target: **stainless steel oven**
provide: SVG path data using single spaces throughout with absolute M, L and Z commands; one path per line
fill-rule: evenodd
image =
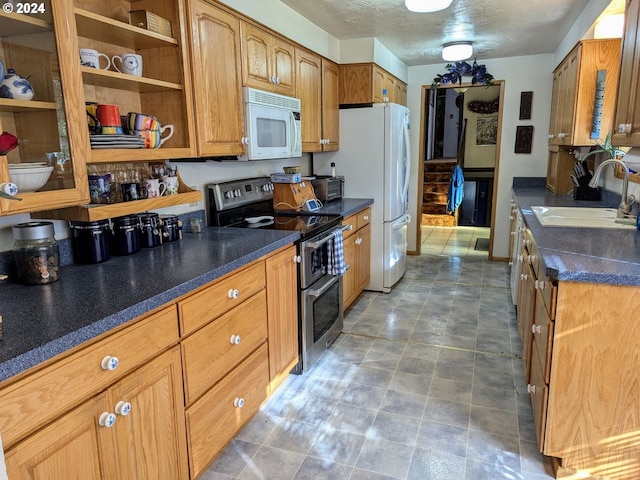
M 225 182 L 209 185 L 209 224 L 228 227 L 294 230 L 300 232 L 300 239 L 297 243 L 298 275 L 300 361 L 293 373 L 299 373 L 308 370 L 328 346 L 332 344 L 341 332 L 343 323 L 342 276 L 327 273 L 328 254 L 336 231 L 342 229 L 342 216 L 301 212 L 285 212 L 273 210 L 273 187 L 269 177 L 259 177 Z
M 328 347 L 333 343 L 342 331 L 343 323 L 342 275 L 333 275 L 327 272 L 329 251 L 333 247 L 334 231 L 349 228 L 338 226 L 308 239 L 304 240 L 299 244 L 300 261 L 299 269 L 300 275 L 301 343 L 301 361 L 297 371 L 304 371 L 311 367 Z

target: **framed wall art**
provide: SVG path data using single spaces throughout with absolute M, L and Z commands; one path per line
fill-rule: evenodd
M 527 120 L 531 119 L 532 103 L 533 91 L 527 91 L 525 92 L 521 92 L 520 104 L 519 119 L 522 120 Z
M 481 117 L 477 119 L 476 126 L 476 145 L 481 146 L 496 145 L 498 125 L 498 117 Z
M 532 141 L 534 126 L 517 126 L 516 130 L 516 134 L 515 147 L 514 153 L 531 153 L 532 147 Z

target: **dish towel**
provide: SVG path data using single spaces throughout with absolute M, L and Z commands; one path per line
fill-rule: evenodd
M 447 213 L 454 214 L 457 208 L 461 205 L 464 195 L 464 178 L 462 168 L 458 165 L 456 165 L 453 170 L 448 189 L 448 200 L 446 209 Z
M 343 239 L 342 230 L 337 230 L 333 232 L 333 239 L 328 243 L 327 254 L 327 273 L 336 276 L 344 275 L 346 271 L 345 261 L 344 260 Z

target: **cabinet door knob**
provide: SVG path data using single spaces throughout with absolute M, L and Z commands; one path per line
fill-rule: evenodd
M 545 282 L 540 280 L 536 280 L 534 284 L 534 288 L 537 289 L 543 290 L 545 286 Z
M 528 384 L 527 387 L 527 392 L 531 394 L 535 394 L 536 392 L 536 386 L 531 384 Z
M 228 298 L 231 299 L 237 299 L 239 296 L 239 290 L 237 289 L 229 289 L 228 294 Z
M 526 281 L 528 278 L 528 274 L 521 274 L 521 276 L 520 276 L 522 281 Z
M 119 360 L 117 357 L 113 356 L 109 356 L 107 355 L 102 359 L 101 363 L 101 367 L 105 370 L 111 371 L 116 370 L 119 364 Z
M 234 403 L 234 407 L 238 408 L 242 408 L 244 406 L 245 402 L 246 401 L 242 398 L 236 397 L 234 400 L 233 405 Z
M 301 261 L 301 256 L 297 255 L 294 255 L 293 258 L 294 263 L 300 263 Z
M 122 401 L 120 401 L 116 404 L 115 409 L 115 413 L 119 415 L 125 416 L 129 414 L 131 410 L 132 407 L 130 402 Z
M 369 217 L 370 216 L 366 215 L 363 217 L 365 221 L 369 221 Z
M 231 335 L 230 339 L 230 343 L 233 345 L 239 345 L 241 341 L 241 336 L 239 335 Z
M 617 129 L 617 133 L 622 134 L 626 133 L 626 128 L 625 124 L 619 124 Z
M 541 334 L 541 326 L 539 325 L 533 324 L 532 327 L 532 333 L 535 334 Z
M 107 412 L 103 412 L 100 416 L 98 422 L 100 426 L 104 427 L 109 428 L 113 427 L 116 422 L 117 419 L 115 414 L 113 413 Z

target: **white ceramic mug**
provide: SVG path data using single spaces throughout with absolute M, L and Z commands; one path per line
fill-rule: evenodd
M 107 55 L 99 52 L 97 50 L 85 48 L 79 49 L 81 65 L 92 68 L 108 70 L 111 65 L 111 61 Z M 100 67 L 100 60 L 103 56 L 106 60 L 108 64 L 104 67 Z
M 166 187 L 165 183 L 160 181 L 160 179 L 146 179 L 143 183 L 144 188 L 147 190 L 148 198 L 156 198 L 162 196 L 165 192 L 167 187 Z
M 129 53 L 125 53 L 113 56 L 111 60 L 113 65 L 116 70 L 122 73 L 131 75 L 136 76 L 142 76 L 142 56 L 137 54 Z M 120 66 L 117 64 L 120 63 Z
M 173 195 L 178 194 L 179 186 L 179 182 L 178 177 L 164 176 L 162 180 L 166 187 L 164 195 Z

